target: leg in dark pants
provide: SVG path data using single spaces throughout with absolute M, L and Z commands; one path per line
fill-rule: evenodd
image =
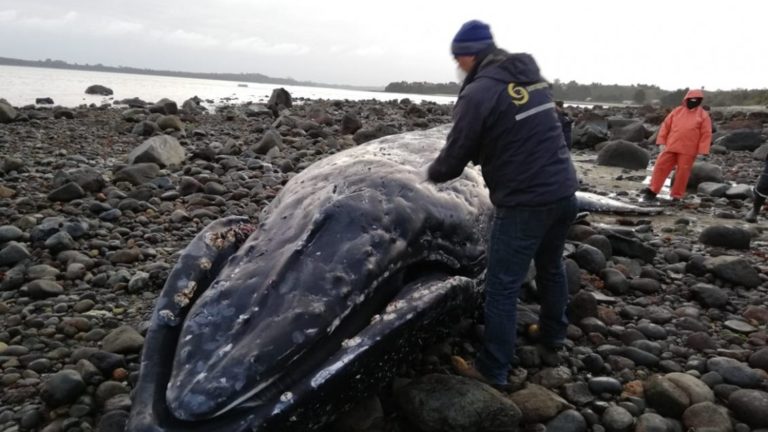
M 536 280 L 541 306 L 540 320 L 541 342 L 545 345 L 552 347 L 561 346 L 566 337 L 568 322 L 565 314 L 568 301 L 568 289 L 563 258 L 563 254 L 566 237 L 571 224 L 576 216 L 577 210 L 574 202 L 573 211 L 567 210 L 562 213 L 560 218 L 554 222 L 544 237 L 535 255 Z
M 516 311 L 518 294 L 532 259 L 537 257 L 537 271 L 540 267 L 539 287 L 542 292 L 542 333 L 553 342 L 564 340 L 566 330 L 565 311 L 568 293 L 562 260 L 562 251 L 567 229 L 576 216 L 576 202 L 575 195 L 549 205 L 538 207 L 498 208 L 493 223 L 489 248 L 487 277 L 485 291 L 485 323 L 484 346 L 477 360 L 477 370 L 493 383 L 500 384 L 506 383 L 510 365 L 515 353 L 516 341 Z
M 749 211 L 745 217 L 745 220 L 752 223 L 757 222 L 757 217 L 768 196 L 768 161 L 766 161 L 763 172 L 760 176 L 757 184 L 753 190 L 753 208 Z

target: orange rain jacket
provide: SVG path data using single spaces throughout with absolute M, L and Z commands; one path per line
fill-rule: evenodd
M 711 121 L 709 115 L 700 105 L 693 109 L 688 109 L 685 100 L 693 98 L 704 98 L 701 90 L 694 89 L 687 92 L 681 106 L 674 109 L 665 119 L 661 127 L 656 141 L 657 145 L 665 145 L 666 147 L 664 151 L 689 155 L 708 154 L 710 149 L 712 133 Z

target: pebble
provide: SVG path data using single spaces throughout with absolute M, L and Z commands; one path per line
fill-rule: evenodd
M 82 393 L 86 387 L 80 375 L 76 370 L 69 369 L 58 372 L 45 380 L 41 394 L 42 399 L 50 406 L 54 408 L 68 403 L 74 402 Z
M 602 420 L 602 424 L 608 432 L 627 432 L 634 423 L 634 417 L 625 409 L 619 406 L 611 406 L 603 414 L 601 420 Z

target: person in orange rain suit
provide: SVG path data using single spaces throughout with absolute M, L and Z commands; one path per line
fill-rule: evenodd
M 712 134 L 711 120 L 708 113 L 702 108 L 703 94 L 701 90 L 695 89 L 687 92 L 681 105 L 674 109 L 665 119 L 659 131 L 656 144 L 662 147 L 662 151 L 657 158 L 649 187 L 643 190 L 644 200 L 654 200 L 674 167 L 676 172 L 670 194 L 673 200 L 679 201 L 683 198 L 695 159 L 698 154 L 705 155 L 709 153 Z

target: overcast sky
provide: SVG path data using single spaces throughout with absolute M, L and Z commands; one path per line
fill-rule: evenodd
M 765 21 L 768 16 L 768 1 L 705 2 L 694 0 L 604 0 L 540 0 L 535 2 L 470 0 L 458 1 L 391 0 L 374 2 L 362 0 L 152 0 L 1 0 L 0 5 L 0 56 L 35 60 L 49 58 L 72 62 L 205 72 L 256 72 L 275 77 L 290 77 L 304 81 L 372 86 L 383 86 L 395 80 L 444 82 L 456 80 L 455 65 L 448 49 L 452 38 L 464 20 L 479 19 L 489 23 L 498 46 L 514 52 L 529 52 L 537 59 L 545 77 L 551 80 L 629 84 L 638 83 L 656 84 L 666 89 L 703 86 L 708 89 L 768 88 L 768 51 Z

